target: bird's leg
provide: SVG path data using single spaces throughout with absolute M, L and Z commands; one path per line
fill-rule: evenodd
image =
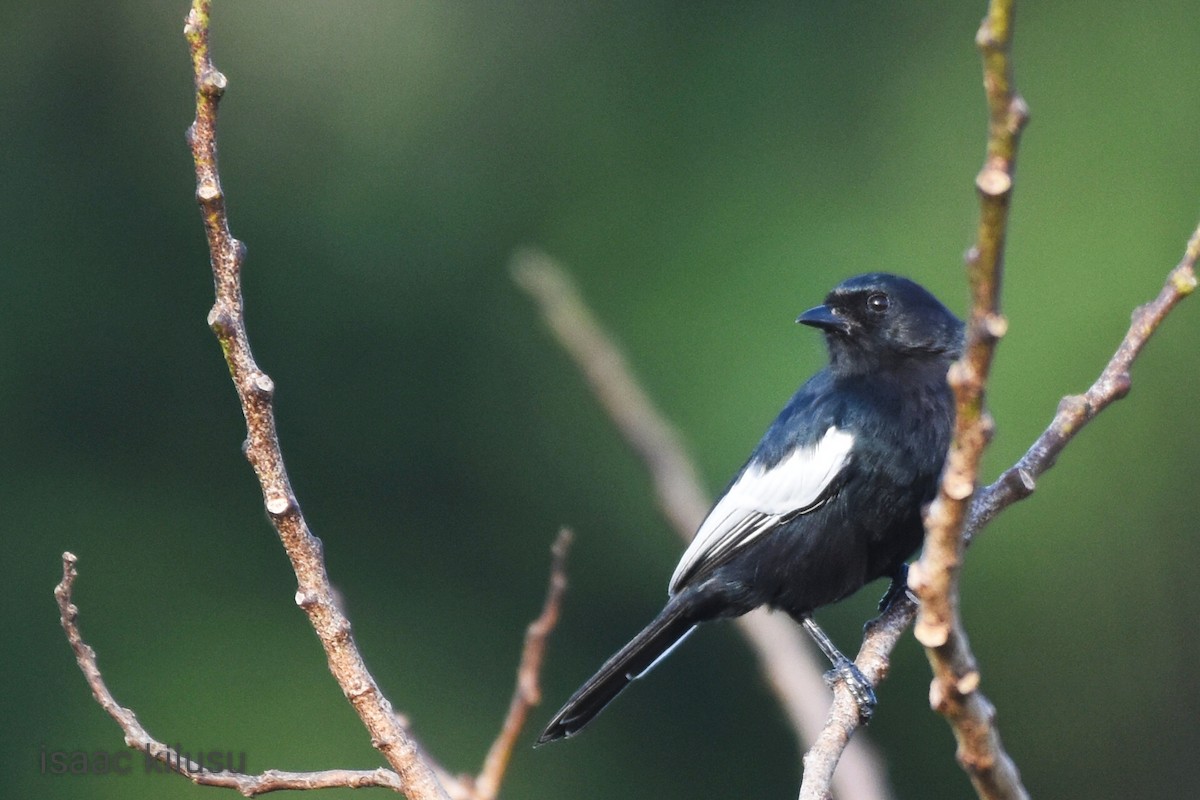
M 798 618 L 801 624 L 827 658 L 831 661 L 834 668 L 825 675 L 826 682 L 832 687 L 839 680 L 843 681 L 855 699 L 858 708 L 860 720 L 863 724 L 868 723 L 873 715 L 877 700 L 871 683 L 855 664 L 838 650 L 831 640 L 809 615 Z
M 879 602 L 878 608 L 881 613 L 887 610 L 896 602 L 906 595 L 916 604 L 917 599 L 908 588 L 908 563 L 902 563 L 893 576 L 887 590 Z

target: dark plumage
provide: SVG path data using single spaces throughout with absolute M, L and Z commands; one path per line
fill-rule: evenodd
M 671 577 L 667 605 L 647 627 L 602 666 L 561 708 L 539 739 L 539 744 L 576 734 L 619 693 L 703 621 L 740 615 L 762 605 L 783 610 L 805 626 L 854 690 L 865 718 L 875 703 L 870 685 L 810 619 L 812 611 L 849 595 L 880 576 L 894 579 L 888 598 L 904 588 L 905 561 L 922 542 L 921 508 L 933 498 L 952 432 L 955 405 L 946 381 L 947 368 L 962 347 L 963 324 L 926 290 L 908 279 L 881 273 L 852 277 L 832 290 L 823 304 L 803 313 L 796 321 L 824 331 L 831 361 L 797 390 L 707 516 Z

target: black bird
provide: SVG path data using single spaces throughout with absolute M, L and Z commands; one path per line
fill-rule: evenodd
M 668 601 L 658 617 L 604 664 L 561 708 L 537 741 L 541 744 L 576 734 L 630 683 L 663 658 L 702 621 L 738 616 L 762 605 L 785 611 L 803 625 L 834 664 L 834 674 L 853 689 L 863 718 L 868 719 L 876 702 L 870 683 L 811 620 L 813 610 L 846 597 L 877 577 L 893 579 L 881 607 L 906 590 L 906 560 L 923 542 L 922 507 L 932 500 L 952 434 L 955 405 L 946 378 L 949 365 L 962 351 L 963 324 L 927 290 L 907 279 L 882 272 L 852 277 L 831 290 L 823 304 L 802 313 L 796 321 L 824 331 L 830 362 L 799 388 L 703 521 L 670 579 Z

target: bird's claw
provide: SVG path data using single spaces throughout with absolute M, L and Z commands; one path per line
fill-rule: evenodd
M 834 663 L 833 668 L 824 674 L 825 683 L 832 689 L 839 682 L 844 683 L 854 699 L 859 713 L 860 724 L 865 725 L 870 722 L 877 704 L 877 699 L 872 684 L 853 662 L 844 657 Z
M 885 612 L 898 601 L 906 597 L 915 604 L 919 601 L 909 588 L 907 580 L 908 570 L 908 564 L 903 564 L 892 579 L 887 590 L 878 603 L 878 609 L 881 613 Z

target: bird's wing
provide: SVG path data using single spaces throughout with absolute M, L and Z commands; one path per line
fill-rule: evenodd
M 774 465 L 767 467 L 752 460 L 709 513 L 681 558 L 669 584 L 669 592 L 673 594 L 692 576 L 703 568 L 725 560 L 736 551 L 772 529 L 783 519 L 814 510 L 827 499 L 826 491 L 848 460 L 854 438 L 849 432 L 831 426 L 815 445 L 798 448 Z

